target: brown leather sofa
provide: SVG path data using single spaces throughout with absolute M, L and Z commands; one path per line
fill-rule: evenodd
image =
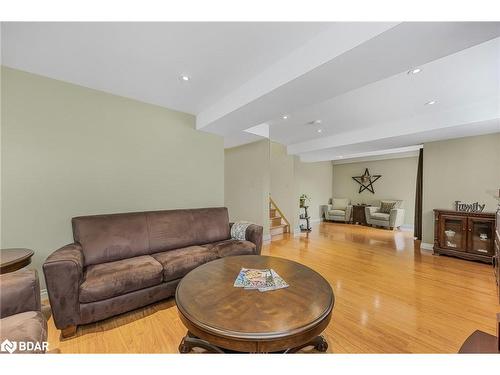
M 174 295 L 177 284 L 184 275 L 198 266 L 212 260 L 230 255 L 260 254 L 262 243 L 262 226 L 251 225 L 246 229 L 246 241 L 230 239 L 230 226 L 227 208 L 213 208 L 157 211 L 75 217 L 72 221 L 74 242 L 57 250 L 48 257 L 43 266 L 49 298 L 56 327 L 62 330 L 63 338 L 74 334 L 78 325 L 94 322 L 135 309 Z
M 45 316 L 41 313 L 40 289 L 38 276 L 36 270 L 21 270 L 14 272 L 0 275 L 0 342 L 5 344 L 8 339 L 12 344 L 5 347 L 1 353 L 44 353 L 46 348 L 43 343 L 47 341 L 47 324 Z M 21 347 L 20 343 L 24 343 L 25 348 Z

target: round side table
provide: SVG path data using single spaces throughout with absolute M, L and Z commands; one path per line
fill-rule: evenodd
M 2 274 L 16 271 L 30 264 L 34 251 L 29 249 L 19 248 L 12 248 L 8 249 L 0 249 L 0 274 Z

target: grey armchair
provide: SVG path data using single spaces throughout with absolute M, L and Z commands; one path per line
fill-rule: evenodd
M 374 226 L 379 226 L 386 227 L 390 229 L 398 229 L 404 224 L 404 220 L 405 210 L 400 207 L 403 201 L 399 200 L 384 200 L 380 202 L 384 202 L 395 203 L 393 208 L 387 213 L 380 212 L 380 207 L 373 206 L 369 206 L 365 207 L 365 212 L 366 220 L 367 224 Z
M 352 207 L 349 199 L 345 198 L 332 198 L 332 204 L 322 206 L 323 214 L 325 220 L 330 221 L 340 221 L 349 222 L 351 218 Z
M 46 351 L 47 329 L 47 322 L 45 317 L 41 312 L 40 289 L 38 276 L 36 270 L 21 270 L 14 272 L 0 275 L 0 342 L 5 343 L 6 339 L 12 343 L 4 347 L 2 353 L 10 352 L 17 353 L 42 353 Z M 24 351 L 20 344 L 21 343 L 26 346 Z

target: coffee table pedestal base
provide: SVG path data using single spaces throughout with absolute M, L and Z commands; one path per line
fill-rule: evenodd
M 195 348 L 200 348 L 206 350 L 207 353 L 237 353 L 239 352 L 224 349 L 214 345 L 206 341 L 195 336 L 191 332 L 187 332 L 186 336 L 182 340 L 179 346 L 179 352 L 183 354 L 189 353 Z M 289 354 L 296 353 L 302 349 L 309 346 L 313 346 L 317 351 L 322 352 L 326 352 L 328 348 L 328 344 L 324 337 L 321 335 L 316 337 L 310 341 L 302 345 L 292 348 L 287 349 L 283 351 L 277 352 L 280 353 Z

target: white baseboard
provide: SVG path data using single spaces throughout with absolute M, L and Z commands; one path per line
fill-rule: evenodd
M 267 244 L 271 242 L 271 236 L 270 234 L 266 234 L 264 235 L 263 236 L 263 244 Z
M 41 297 L 41 301 L 48 299 L 48 296 L 47 289 L 42 289 L 40 292 Z
M 422 242 L 421 241 L 420 248 L 421 250 L 432 251 L 433 251 L 433 244 Z
M 406 231 L 413 231 L 414 227 L 414 225 L 412 224 L 404 224 L 400 226 L 400 229 Z

